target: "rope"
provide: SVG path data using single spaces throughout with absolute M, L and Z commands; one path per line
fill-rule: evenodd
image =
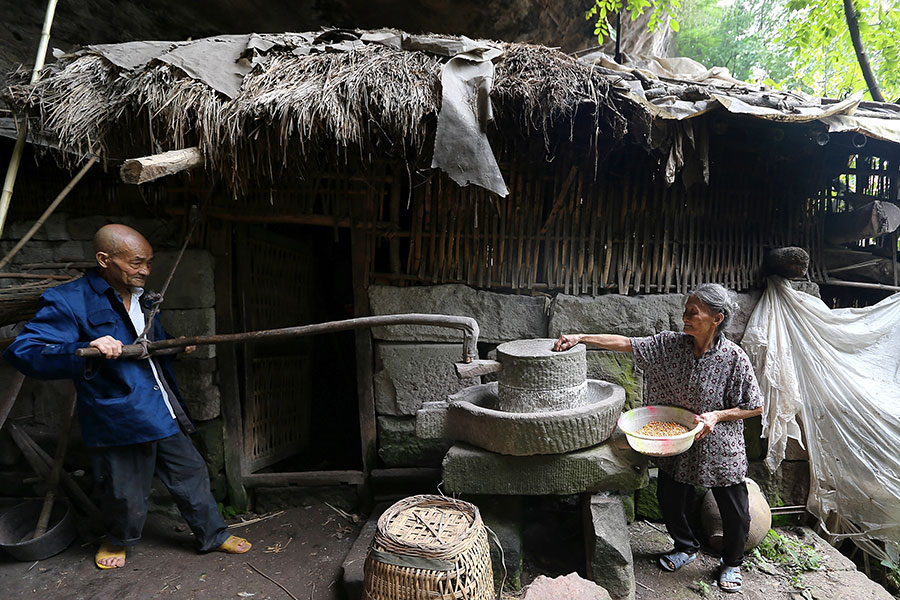
M 190 220 L 191 224 L 179 253 L 160 292 L 146 295 L 150 301 L 150 312 L 147 317 L 144 331 L 135 339 L 134 344 L 142 346 L 142 354 L 137 358 L 142 359 L 146 359 L 150 357 L 148 335 L 151 329 L 155 317 L 159 311 L 167 290 L 173 278 L 196 227 L 200 221 L 199 212 L 195 206 L 192 206 L 190 212 Z

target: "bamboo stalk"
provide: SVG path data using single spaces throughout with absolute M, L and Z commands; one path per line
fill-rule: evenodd
M 605 218 L 605 253 L 603 269 L 600 284 L 602 288 L 606 288 L 610 281 L 609 276 L 612 263 L 613 245 L 614 243 L 612 229 L 612 223 L 614 216 L 614 208 L 609 191 L 609 178 L 604 182 L 603 195 L 603 201 L 606 215 Z
M 76 405 L 77 395 L 73 390 L 66 413 L 65 422 L 58 438 L 56 452 L 47 482 L 48 487 L 43 504 L 32 539 L 37 539 L 46 532 L 51 515 L 63 461 L 65 457 Z
M 21 161 L 28 130 L 27 121 L 23 122 L 17 133 L 16 143 L 13 150 L 0 196 L 0 235 L 2 235 L 8 213 L 12 195 Z M 32 84 L 36 82 L 40 71 L 44 66 L 57 0 L 48 0 L 40 38 L 30 81 Z

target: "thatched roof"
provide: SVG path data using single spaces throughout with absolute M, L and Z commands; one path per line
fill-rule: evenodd
M 63 56 L 45 68 L 39 81 L 31 86 L 21 73 L 12 77 L 4 96 L 14 108 L 33 117 L 33 125 L 51 134 L 68 153 L 68 162 L 77 162 L 92 150 L 117 160 L 199 145 L 210 173 L 224 177 L 237 190 L 259 175 L 272 175 L 289 163 L 302 163 L 326 152 L 328 156 L 392 151 L 398 156 L 431 156 L 427 144 L 441 106 L 441 72 L 449 56 L 472 46 L 467 38 L 412 36 L 392 32 L 226 36 L 193 42 L 155 42 L 94 46 Z M 516 124 L 521 133 L 540 136 L 549 141 L 553 128 L 561 125 L 568 132 L 580 108 L 590 117 L 596 135 L 621 140 L 629 125 L 622 113 L 630 103 L 610 94 L 610 82 L 589 65 L 550 48 L 516 43 L 489 43 L 499 49 L 490 96 L 497 120 Z

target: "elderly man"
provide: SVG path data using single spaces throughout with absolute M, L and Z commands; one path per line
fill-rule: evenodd
M 28 376 L 40 379 L 72 379 L 77 389 L 79 415 L 84 443 L 88 447 L 95 481 L 99 489 L 107 536 L 96 554 L 95 563 L 101 570 L 124 567 L 126 549 L 139 541 L 146 517 L 150 487 L 154 474 L 166 485 L 195 536 L 200 551 L 247 552 L 252 545 L 242 538 L 230 536 L 211 493 L 206 465 L 187 435 L 196 431 L 186 414 L 169 359 L 120 359 L 124 340 L 132 341 L 144 331 L 147 306 L 140 301 L 153 259 L 153 248 L 141 234 L 126 226 L 113 224 L 102 227 L 93 238 L 98 266 L 81 279 L 45 291 L 38 312 L 3 355 L 7 361 Z M 104 358 L 81 358 L 74 355 L 76 348 L 96 347 Z M 154 339 L 166 336 L 161 326 L 155 321 L 147 338 Z

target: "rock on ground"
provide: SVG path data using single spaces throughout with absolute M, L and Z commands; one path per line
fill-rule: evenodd
M 581 578 L 578 574 L 573 572 L 569 575 L 552 578 L 541 576 L 537 577 L 525 590 L 522 600 L 609 600 L 610 596 L 604 588 L 590 581 Z

